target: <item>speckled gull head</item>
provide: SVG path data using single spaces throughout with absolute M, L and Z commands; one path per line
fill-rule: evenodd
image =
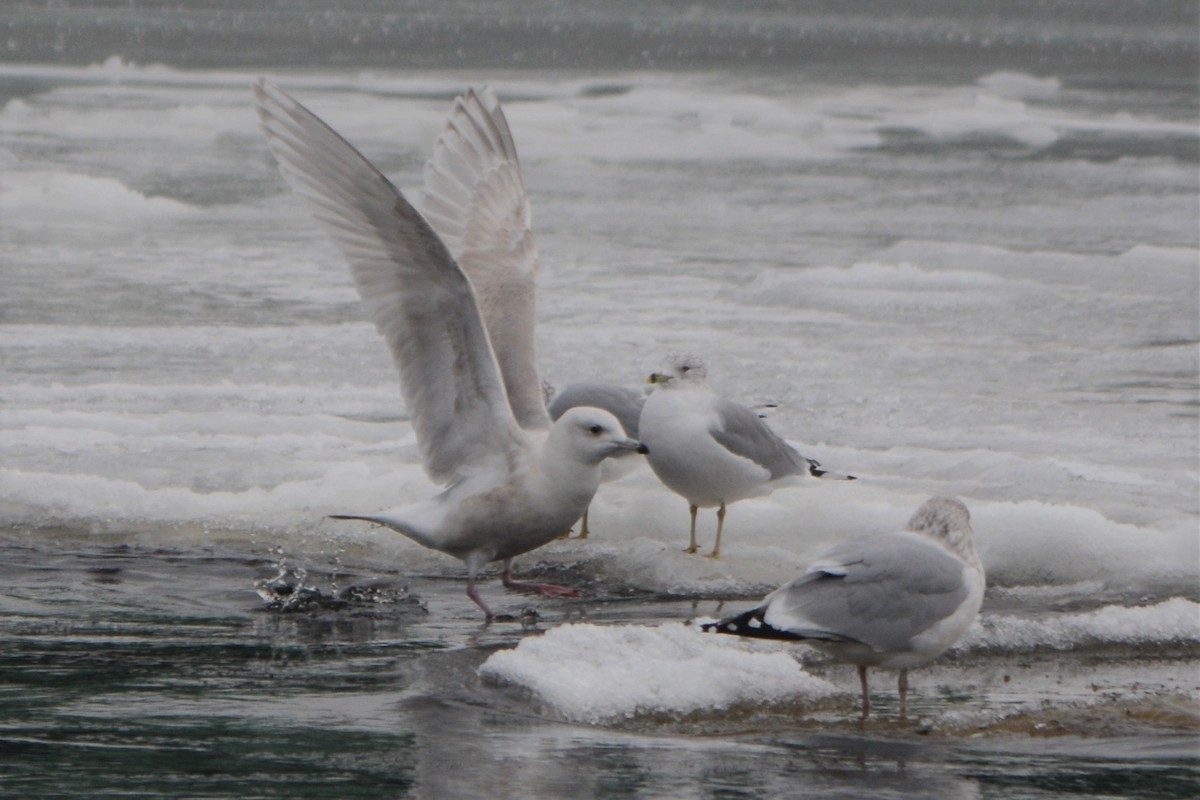
M 694 355 L 686 353 L 670 353 L 665 361 L 661 372 L 652 373 L 649 377 L 647 382 L 657 388 L 667 387 L 700 386 L 707 384 L 707 368 L 705 362 L 700 358 Z
M 925 535 L 940 542 L 948 549 L 964 561 L 977 567 L 981 564 L 974 544 L 969 512 L 965 504 L 956 498 L 948 497 L 934 497 L 927 501 L 913 514 L 906 526 L 907 530 Z

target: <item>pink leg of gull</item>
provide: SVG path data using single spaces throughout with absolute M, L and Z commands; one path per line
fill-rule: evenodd
M 476 584 L 476 578 L 474 570 L 470 570 L 468 576 L 467 591 L 467 595 L 485 614 L 488 621 L 492 620 L 494 615 L 482 599 L 478 591 Z
M 861 719 L 864 721 L 868 719 L 870 711 L 870 704 L 868 687 L 867 668 L 864 666 L 857 666 L 862 692 L 862 712 Z
M 540 594 L 545 597 L 578 597 L 580 593 L 569 587 L 556 584 L 542 583 L 528 583 L 513 581 L 511 562 L 506 562 L 502 577 L 502 582 L 505 588 L 523 592 Z

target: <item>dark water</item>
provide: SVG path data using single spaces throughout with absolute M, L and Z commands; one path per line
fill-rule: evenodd
M 1068 703 L 1045 715 L 1030 713 L 991 728 L 894 722 L 894 700 L 885 681 L 877 700 L 881 718 L 864 730 L 846 697 L 823 709 L 758 708 L 679 718 L 645 719 L 609 729 L 564 724 L 539 713 L 516 691 L 482 683 L 474 671 L 491 652 L 565 621 L 644 623 L 683 619 L 718 608 L 713 602 L 634 595 L 596 585 L 586 601 L 544 602 L 523 620 L 484 626 L 462 598 L 460 581 L 315 564 L 301 581 L 293 565 L 281 579 L 277 555 L 96 543 L 44 536 L 4 540 L 0 611 L 0 787 L 11 797 L 121 796 L 254 797 L 1012 797 L 1192 797 L 1199 775 L 1189 713 L 1147 699 L 1072 712 Z M 942 718 L 959 707 L 1006 703 L 1012 687 L 1057 701 L 1085 686 L 1106 659 L 1103 653 L 997 655 L 964 654 L 941 666 L 956 682 L 973 675 L 961 694 L 922 693 L 913 706 L 917 717 Z M 254 589 L 307 584 L 310 592 L 290 610 L 269 606 Z M 1186 651 L 1147 656 L 1139 668 L 1148 682 L 1170 675 Z M 819 663 L 815 670 L 852 692 L 852 669 Z M 509 596 L 504 603 L 520 613 L 520 600 Z
M 11 61 L 94 63 L 116 54 L 138 63 L 162 63 L 184 68 L 255 66 L 328 68 L 629 70 L 812 70 L 826 77 L 838 73 L 860 80 L 905 79 L 953 81 L 1000 68 L 1088 76 L 1102 82 L 1177 84 L 1183 101 L 1195 105 L 1197 4 L 1186 0 L 1013 2 L 984 7 L 943 0 L 894 3 L 877 0 L 745 3 L 717 0 L 517 1 L 351 0 L 333 5 L 313 0 L 244 3 L 233 0 L 132 0 L 88 3 L 26 2 L 12 3 L 0 23 L 7 42 L 0 58 Z

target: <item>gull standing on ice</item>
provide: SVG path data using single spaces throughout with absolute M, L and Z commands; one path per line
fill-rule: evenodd
M 767 495 L 779 486 L 794 483 L 806 476 L 820 477 L 827 474 L 816 461 L 805 457 L 778 435 L 749 407 L 721 398 L 708 387 L 706 367 L 700 359 L 689 355 L 672 355 L 663 371 L 651 375 L 648 382 L 655 386 L 642 408 L 637 435 L 649 450 L 647 461 L 663 484 L 689 501 L 691 520 L 688 554 L 697 552 L 696 519 L 699 508 L 717 507 L 717 535 L 711 557 L 718 559 L 727 504 L 749 498 Z
M 503 293 L 510 302 L 505 329 L 489 332 L 471 280 L 430 224 L 373 165 L 331 128 L 280 89 L 261 79 L 254 89 L 262 129 L 285 177 L 346 257 L 362 303 L 392 352 L 426 472 L 448 488 L 429 500 L 379 514 L 338 516 L 386 525 L 425 546 L 463 559 L 468 570 L 468 596 L 492 618 L 475 585 L 478 571 L 491 561 L 502 560 L 504 586 L 554 597 L 574 593 L 554 584 L 524 584 L 512 580 L 512 558 L 559 538 L 583 514 L 598 485 L 602 460 L 618 452 L 640 449 L 610 413 L 594 408 L 575 409 L 552 424 L 546 411 L 533 348 L 534 275 Z M 457 99 L 444 137 L 457 137 L 461 146 L 499 164 L 487 151 L 512 153 L 510 169 L 499 169 L 467 194 L 467 205 L 484 217 L 461 227 L 462 260 L 485 272 L 488 258 L 526 262 L 531 244 L 512 237 L 506 220 L 529 217 L 523 186 L 514 193 L 512 180 L 520 181 L 510 134 L 495 96 L 486 91 Z
M 583 406 L 597 407 L 609 411 L 617 418 L 628 436 L 637 440 L 640 414 L 646 398 L 644 393 L 635 388 L 597 381 L 584 381 L 570 384 L 560 391 L 554 391 L 547 408 L 552 419 L 556 420 L 572 408 Z M 617 480 L 628 474 L 639 465 L 640 459 L 634 458 L 628 453 L 622 453 L 603 461 L 600 482 L 605 483 Z M 588 512 L 584 511 L 581 522 L 580 540 L 589 537 Z
M 936 497 L 925 502 L 911 518 L 905 531 L 878 535 L 834 547 L 810 567 L 805 574 L 774 591 L 758 607 L 725 620 L 703 625 L 704 630 L 750 637 L 801 641 L 843 661 L 857 666 L 862 692 L 862 720 L 869 717 L 868 666 L 899 670 L 900 719 L 907 717 L 908 670 L 932 661 L 961 637 L 980 610 L 985 587 L 984 571 L 974 545 L 967 507 L 956 498 Z

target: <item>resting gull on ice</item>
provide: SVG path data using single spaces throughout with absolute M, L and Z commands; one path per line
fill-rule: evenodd
M 338 515 L 388 526 L 425 546 L 463 559 L 468 569 L 468 596 L 491 618 L 474 584 L 479 570 L 492 561 L 504 561 L 502 581 L 507 588 L 556 596 L 573 593 L 560 585 L 518 583 L 512 579 L 512 559 L 563 535 L 586 509 L 598 485 L 602 460 L 616 453 L 641 449 L 609 412 L 594 408 L 573 409 L 553 424 L 547 414 L 533 348 L 533 274 L 522 275 L 505 290 L 488 294 L 506 305 L 503 328 L 489 331 L 471 279 L 429 223 L 375 167 L 331 128 L 277 87 L 261 79 L 254 89 L 262 129 L 285 177 L 344 254 L 363 304 L 392 352 L 426 472 L 448 488 L 429 500 L 378 514 Z M 458 229 L 461 261 L 482 276 L 493 262 L 500 273 L 511 275 L 511 261 L 530 267 L 530 242 L 511 235 L 510 219 L 527 219 L 528 207 L 515 158 L 511 136 L 496 98 L 487 91 L 457 99 L 444 136 L 448 147 L 499 165 L 440 210 L 452 218 L 456 201 L 480 216 Z
M 985 585 L 984 571 L 974 545 L 967 507 L 955 498 L 935 497 L 925 502 L 911 518 L 905 531 L 878 535 L 836 546 L 815 562 L 805 574 L 774 591 L 758 607 L 725 620 L 703 625 L 704 630 L 750 637 L 802 641 L 858 668 L 862 692 L 862 719 L 868 719 L 870 709 L 867 670 L 870 666 L 899 670 L 900 719 L 907 718 L 908 669 L 928 663 L 956 642 L 965 632 L 981 606 Z
M 644 393 L 635 388 L 597 381 L 583 381 L 569 384 L 561 390 L 554 391 L 548 405 L 548 410 L 552 419 L 556 420 L 572 408 L 584 406 L 598 407 L 608 411 L 617 418 L 628 436 L 637 440 L 639 417 L 646 397 Z M 605 483 L 617 480 L 628 474 L 639 465 L 641 459 L 634 458 L 627 452 L 606 460 L 602 463 L 601 482 Z M 584 511 L 579 539 L 587 539 L 589 535 L 588 512 Z
M 642 408 L 637 435 L 649 450 L 647 461 L 665 486 L 689 501 L 691 520 L 688 554 L 697 552 L 696 519 L 698 508 L 717 507 L 717 535 L 711 557 L 718 559 L 727 504 L 768 494 L 776 488 L 809 476 L 820 477 L 827 474 L 815 460 L 806 458 L 773 431 L 752 408 L 719 397 L 708 385 L 706 367 L 700 359 L 689 355 L 671 355 L 663 371 L 650 375 L 649 382 L 655 386 Z

